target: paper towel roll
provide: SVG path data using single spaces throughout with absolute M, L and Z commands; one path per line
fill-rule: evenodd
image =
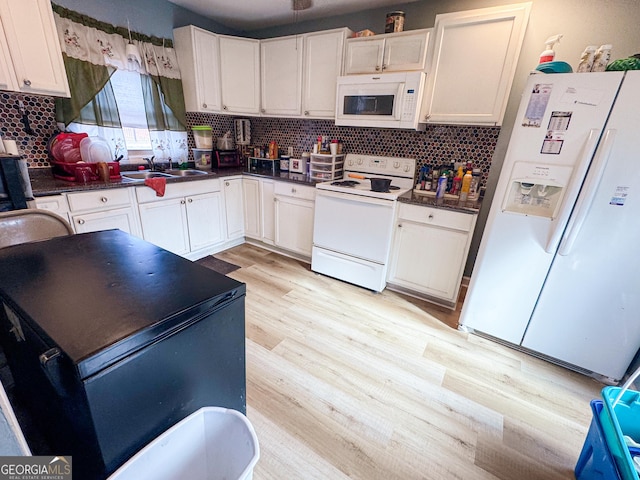
M 15 140 L 3 140 L 4 147 L 6 151 L 7 154 L 14 155 L 19 155 L 19 153 L 17 143 Z

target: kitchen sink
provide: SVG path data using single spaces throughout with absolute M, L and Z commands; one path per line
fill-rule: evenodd
M 167 170 L 163 173 L 166 173 L 172 176 L 178 176 L 182 177 L 186 176 L 190 176 L 207 175 L 207 172 L 193 169 L 189 169 L 183 170 L 176 169 L 174 170 Z
M 166 170 L 162 172 L 145 170 L 146 171 L 125 172 L 121 172 L 121 175 L 126 182 L 126 180 L 133 181 L 143 181 L 149 178 L 170 178 L 194 176 L 207 175 L 207 172 L 193 169 L 182 170 L 176 169 Z
M 145 171 L 139 171 L 137 172 L 121 172 L 121 176 L 128 179 L 137 180 L 144 180 L 150 178 L 156 178 L 160 177 L 169 178 L 176 176 L 161 172 Z

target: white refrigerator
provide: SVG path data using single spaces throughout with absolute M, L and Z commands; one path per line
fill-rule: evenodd
M 461 329 L 490 336 L 572 369 L 612 382 L 622 378 L 640 346 L 640 71 L 625 72 L 532 75 L 527 83 L 490 211 L 460 318 Z

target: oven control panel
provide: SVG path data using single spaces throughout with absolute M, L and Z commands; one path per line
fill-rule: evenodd
M 400 177 L 413 178 L 415 174 L 415 167 L 416 163 L 415 159 L 399 157 L 392 157 L 376 156 L 356 154 L 347 154 L 345 161 L 345 169 L 350 171 L 359 172 L 367 174 L 390 175 Z

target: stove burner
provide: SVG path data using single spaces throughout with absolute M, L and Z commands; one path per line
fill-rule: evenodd
M 336 181 L 330 184 L 336 186 L 350 187 L 354 187 L 360 183 L 360 182 L 352 180 L 344 180 L 340 181 Z

